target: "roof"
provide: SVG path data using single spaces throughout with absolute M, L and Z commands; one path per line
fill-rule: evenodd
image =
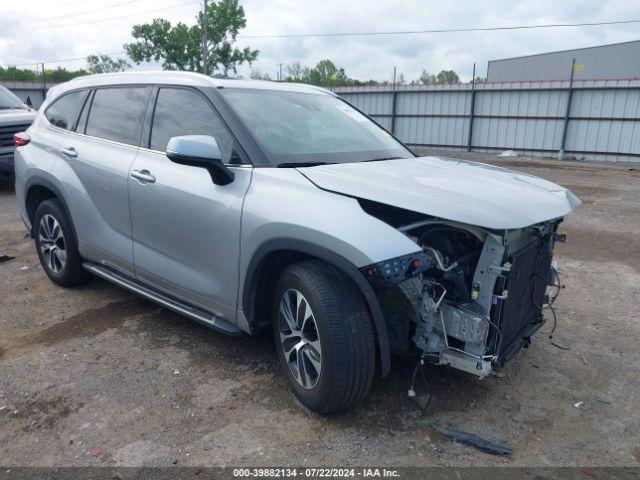
M 70 81 L 59 85 L 56 91 L 64 91 L 72 88 L 130 84 L 173 84 L 205 87 L 258 89 L 294 92 L 319 93 L 332 94 L 329 91 L 316 86 L 294 83 L 257 80 L 233 79 L 220 79 L 193 72 L 173 71 L 129 71 L 124 72 L 93 75 L 77 77 Z
M 637 43 L 640 45 L 640 40 L 634 40 L 632 41 L 622 42 L 610 44 L 592 46 L 590 47 L 583 47 L 574 49 L 570 49 L 547 52 L 540 53 L 528 55 L 524 55 L 520 56 L 489 60 L 489 63 L 496 62 L 526 58 L 556 54 L 570 52 L 574 52 L 604 48 L 630 44 Z

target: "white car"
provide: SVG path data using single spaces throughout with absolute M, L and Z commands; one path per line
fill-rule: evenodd
M 4 87 L 0 85 L 0 175 L 12 175 L 14 170 L 14 134 L 26 130 L 31 124 L 36 116 L 36 112 L 22 102 L 23 101 Z

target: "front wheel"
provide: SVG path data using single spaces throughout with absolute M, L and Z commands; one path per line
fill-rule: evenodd
M 324 414 L 351 409 L 366 396 L 372 384 L 375 367 L 375 344 L 372 323 L 362 295 L 350 279 L 334 267 L 321 261 L 311 260 L 291 265 L 284 270 L 276 284 L 273 311 L 274 337 L 282 369 L 295 396 L 303 405 L 315 412 Z

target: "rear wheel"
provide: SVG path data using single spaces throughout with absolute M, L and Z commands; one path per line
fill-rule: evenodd
M 274 335 L 281 367 L 296 398 L 310 410 L 324 414 L 351 409 L 366 396 L 372 384 L 375 366 L 375 345 L 372 323 L 362 296 L 351 280 L 338 270 L 323 262 L 314 260 L 293 264 L 284 270 L 276 285 L 273 311 Z
M 37 252 L 42 266 L 49 278 L 58 285 L 69 287 L 82 283 L 88 276 L 82 265 L 82 259 L 78 251 L 77 246 L 70 222 L 59 200 L 55 199 L 49 199 L 42 202 L 38 207 L 34 216 L 33 233 Z

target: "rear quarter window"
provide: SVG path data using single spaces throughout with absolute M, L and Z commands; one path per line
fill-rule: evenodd
M 68 130 L 72 129 L 76 120 L 78 114 L 87 94 L 87 90 L 82 90 L 68 93 L 55 100 L 47 109 L 45 113 L 45 116 L 50 123 L 56 127 Z

